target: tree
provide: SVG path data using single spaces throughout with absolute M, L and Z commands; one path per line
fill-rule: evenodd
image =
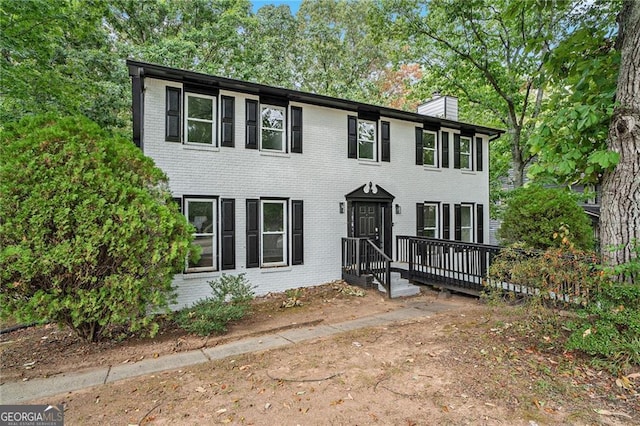
M 610 126 L 607 142 L 608 148 L 619 155 L 619 161 L 613 170 L 606 171 L 604 175 L 601 214 L 601 239 L 603 247 L 612 249 L 603 251 L 605 261 L 612 266 L 630 262 L 634 257 L 633 245 L 640 243 L 640 24 L 640 1 L 625 0 L 619 15 L 618 47 L 621 53 L 621 57 L 616 92 L 616 104 Z
M 571 7 L 570 3 L 558 1 L 541 3 L 533 1 L 517 2 L 502 0 L 434 0 L 426 2 L 408 1 L 388 2 L 390 18 L 400 35 L 416 45 L 413 50 L 420 53 L 419 61 L 424 65 L 431 91 L 436 89 L 459 97 L 463 103 L 469 103 L 479 117 L 490 116 L 489 121 L 499 121 L 506 128 L 514 174 L 514 187 L 523 185 L 526 167 L 533 158 L 528 146 L 528 138 L 535 117 L 539 114 L 543 95 L 542 85 L 544 78 L 542 67 L 549 52 L 564 34 L 564 22 Z M 486 124 L 486 118 L 475 121 Z
M 165 175 L 127 139 L 113 136 L 86 118 L 49 116 L 26 117 L 18 123 L 9 123 L 0 133 L 0 280 L 0 313 L 4 316 L 10 315 L 19 321 L 50 321 L 72 327 L 82 338 L 97 341 L 109 325 L 126 323 L 132 331 L 154 326 L 149 313 L 167 307 L 170 298 L 173 273 L 183 269 L 191 238 L 191 227 L 170 198 Z
M 567 190 L 532 185 L 515 189 L 510 196 L 501 227 L 498 233 L 499 238 L 505 243 L 510 244 L 521 242 L 532 248 L 543 250 L 552 247 L 562 247 L 562 238 L 557 237 L 564 227 L 569 231 L 569 239 L 578 249 L 593 249 L 593 232 L 588 218 L 582 209 L 577 203 L 575 197 Z

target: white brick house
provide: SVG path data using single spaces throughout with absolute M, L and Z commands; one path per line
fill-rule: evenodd
M 203 247 L 202 259 L 174 278 L 181 306 L 210 295 L 209 281 L 223 274 L 245 273 L 259 294 L 322 283 L 341 278 L 341 238 L 349 236 L 370 237 L 393 259 L 396 235 L 419 235 L 481 243 L 488 240 L 489 141 L 502 133 L 498 130 L 388 108 L 212 76 L 128 60 L 133 90 L 134 141 L 168 176 L 171 189 L 184 214 L 197 229 L 196 242 Z

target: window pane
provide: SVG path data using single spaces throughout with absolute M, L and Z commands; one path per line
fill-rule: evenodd
M 461 231 L 461 237 L 462 241 L 467 242 L 471 242 L 471 229 L 467 228 L 463 228 Z
M 213 204 L 209 201 L 204 202 L 194 201 L 188 201 L 188 220 L 196 229 L 196 233 L 213 233 Z
M 423 152 L 423 164 L 426 165 L 434 165 L 435 163 L 435 153 L 433 150 L 429 150 L 425 149 Z
M 284 129 L 284 114 L 283 110 L 271 107 L 262 107 L 262 113 L 261 111 L 262 119 L 262 128 L 280 129 Z
M 262 149 L 274 150 L 283 151 L 283 132 L 276 130 L 270 130 L 262 129 Z
M 424 148 L 428 148 L 435 149 L 436 143 L 436 141 L 435 134 L 426 132 L 423 132 L 423 138 L 422 136 L 423 142 L 423 146 Z
M 212 99 L 189 96 L 188 99 L 188 118 L 195 118 L 209 120 L 213 120 L 213 104 Z
M 201 247 L 201 255 L 199 261 L 196 263 L 189 262 L 189 267 L 214 267 L 213 246 L 213 241 L 212 237 L 208 236 L 196 236 L 193 244 Z
M 432 238 L 436 238 L 435 229 L 425 229 L 423 233 L 423 236 Z
M 374 157 L 374 144 L 369 142 L 360 142 L 359 145 L 359 158 L 369 159 L 373 159 Z
M 375 142 L 375 124 L 370 122 L 360 121 L 358 123 L 359 128 L 358 133 L 358 139 L 362 141 L 366 141 Z
M 263 203 L 263 232 L 280 232 L 284 231 L 284 205 L 280 203 Z
M 212 144 L 213 137 L 212 125 L 211 123 L 188 120 L 187 127 L 187 142 L 191 142 L 207 144 Z
M 471 225 L 471 208 L 468 206 L 462 206 L 461 209 L 461 225 L 464 227 L 470 227 Z
M 435 228 L 436 226 L 436 215 L 437 217 L 436 210 L 436 206 L 430 205 L 425 205 L 424 208 L 424 224 L 425 228 Z
M 469 169 L 470 167 L 470 156 L 467 154 L 461 154 L 460 159 L 460 165 L 462 169 Z
M 268 234 L 263 236 L 263 263 L 269 263 L 284 262 L 283 252 L 284 254 L 283 245 L 283 240 L 284 236 L 281 234 Z

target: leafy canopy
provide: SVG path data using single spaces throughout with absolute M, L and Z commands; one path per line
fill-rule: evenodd
M 128 140 L 110 135 L 86 118 L 74 117 L 35 116 L 7 126 L 0 133 L 0 261 L 0 314 L 26 322 L 47 320 L 72 327 L 81 337 L 94 341 L 100 338 L 106 327 L 113 324 L 127 324 L 132 331 L 151 326 L 149 311 L 166 307 L 170 299 L 172 274 L 183 267 L 191 239 L 191 227 L 171 201 L 164 174 Z
M 504 213 L 503 222 L 498 234 L 503 243 L 511 244 L 516 243 L 524 243 L 529 247 L 542 250 L 551 247 L 561 247 L 564 238 L 558 238 L 558 234 L 564 229 L 568 229 L 569 234 L 568 238 L 578 249 L 593 249 L 593 232 L 587 216 L 577 202 L 573 195 L 567 190 L 555 188 L 547 188 L 537 185 L 532 185 L 515 189 L 509 198 L 507 207 Z

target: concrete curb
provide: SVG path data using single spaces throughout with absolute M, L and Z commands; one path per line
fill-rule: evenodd
M 435 302 L 427 305 L 422 303 L 408 307 L 340 323 L 297 328 L 236 341 L 218 346 L 147 359 L 131 364 L 122 364 L 75 373 L 67 373 L 50 377 L 20 382 L 8 382 L 0 385 L 0 404 L 17 404 L 45 397 L 92 387 L 149 374 L 196 365 L 237 355 L 274 349 L 307 341 L 339 334 L 345 332 L 370 327 L 383 326 L 387 324 L 414 319 L 427 318 L 439 312 L 453 309 L 455 305 Z

